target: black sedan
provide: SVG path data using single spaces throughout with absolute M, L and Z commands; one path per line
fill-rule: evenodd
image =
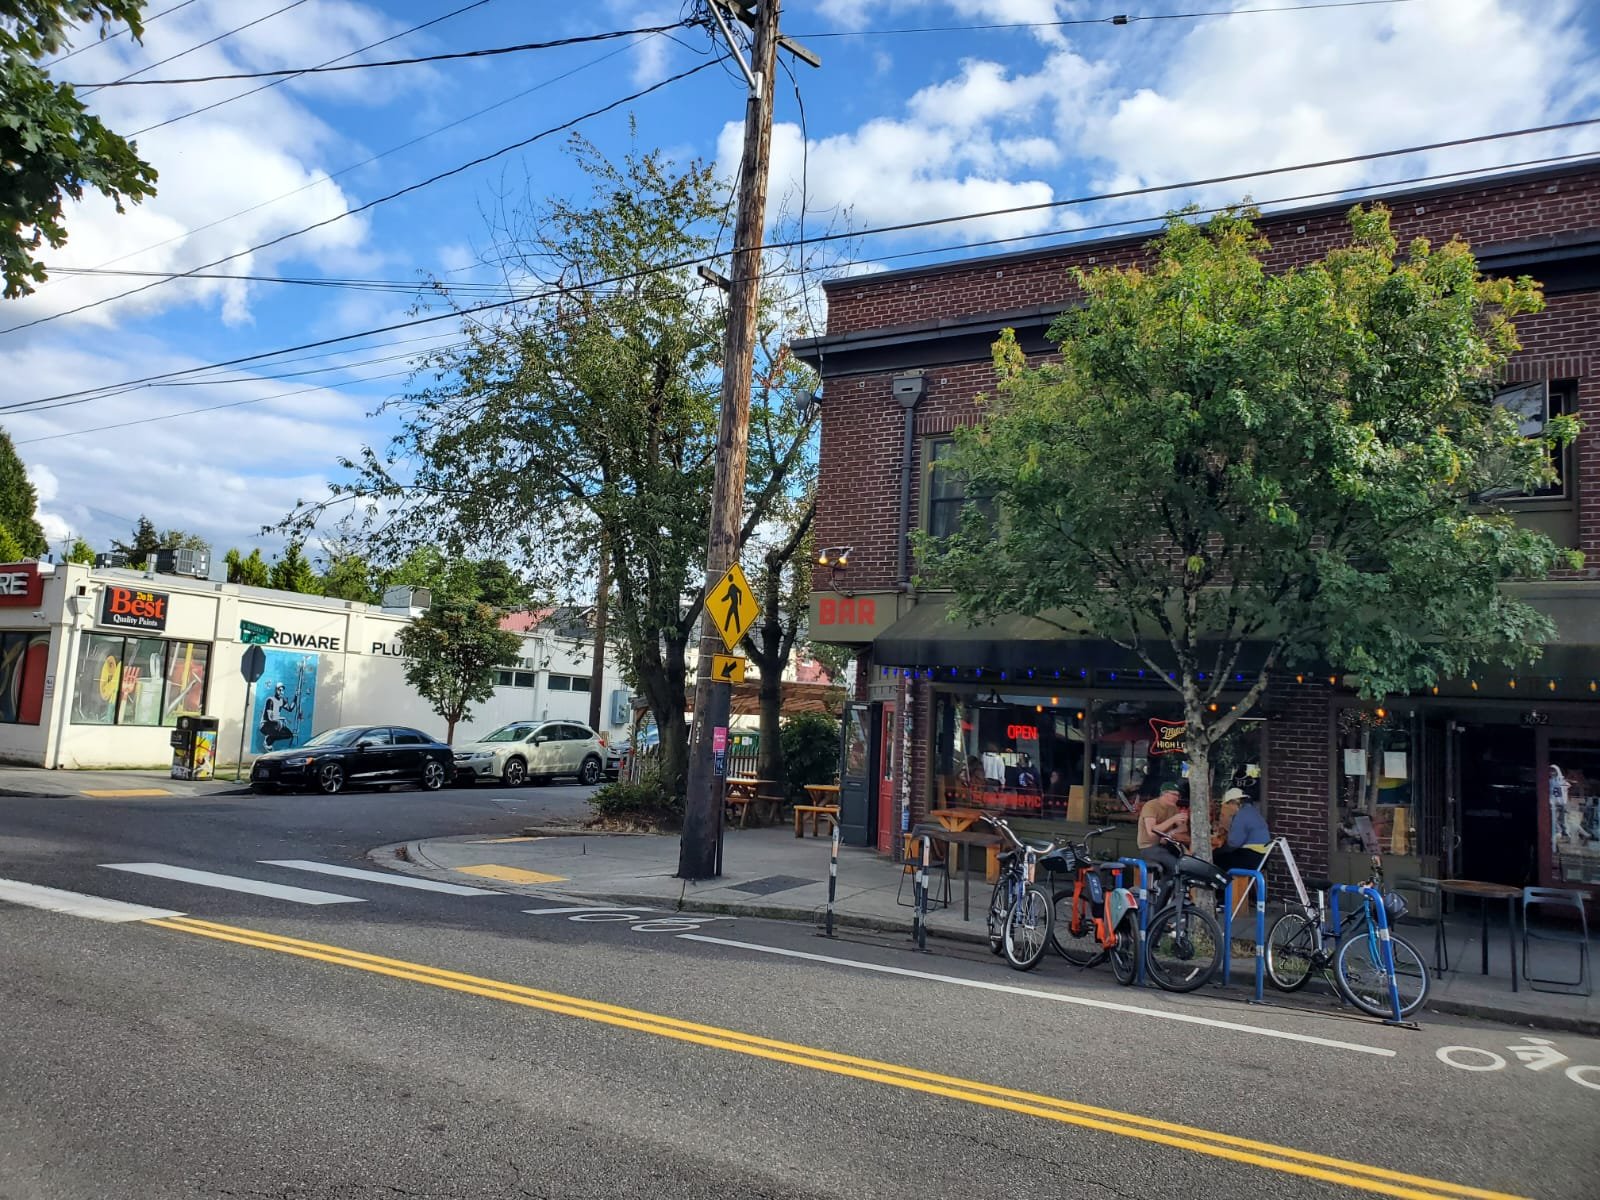
M 440 789 L 453 772 L 452 748 L 414 729 L 404 727 L 361 725 L 340 727 L 317 734 L 303 746 L 271 752 L 258 757 L 252 769 L 252 787 L 256 792 L 315 789 L 325 794 L 335 794 L 351 786 L 389 786 L 414 782 L 427 791 Z

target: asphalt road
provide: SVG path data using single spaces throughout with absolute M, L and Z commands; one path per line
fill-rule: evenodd
M 582 790 L 546 787 L 497 804 L 501 790 L 186 800 L 1 799 L 0 956 L 0 1199 L 215 1197 L 824 1197 L 1061 1195 L 1069 1197 L 1594 1196 L 1599 1165 L 1600 1041 L 1553 1034 L 1543 1046 L 1510 1027 L 1435 1019 L 1419 1032 L 1337 1017 L 1123 989 L 1055 962 L 1020 976 L 976 948 L 917 955 L 896 938 L 825 940 L 789 924 L 683 914 L 584 910 L 491 892 L 443 893 L 329 871 L 371 871 L 365 852 L 375 845 L 444 834 L 504 835 L 536 818 L 580 810 Z M 32 907 L 18 882 L 158 909 L 116 924 Z M 323 893 L 323 902 L 239 890 L 261 884 Z M 1514 1050 L 1562 1061 L 1534 1071 Z

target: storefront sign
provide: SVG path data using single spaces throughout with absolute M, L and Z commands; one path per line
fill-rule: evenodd
M 0 606 L 37 607 L 42 599 L 43 579 L 38 563 L 0 564 Z
M 1185 731 L 1185 722 L 1150 718 L 1151 740 L 1149 755 L 1186 754 Z
M 1012 724 L 1007 726 L 1007 738 L 1013 741 L 1038 741 L 1038 731 L 1036 726 L 1019 724 Z
M 342 650 L 342 640 L 339 636 L 323 635 L 314 635 L 277 631 L 272 634 L 270 640 L 271 644 L 290 648 L 338 652 Z
M 106 626 L 142 632 L 160 632 L 166 629 L 170 597 L 164 593 L 115 585 L 106 587 L 102 594 L 99 623 Z
M 897 599 L 894 593 L 849 596 L 828 592 L 813 592 L 810 601 L 810 627 L 814 638 L 825 641 L 858 642 L 870 640 L 890 627 L 898 618 Z

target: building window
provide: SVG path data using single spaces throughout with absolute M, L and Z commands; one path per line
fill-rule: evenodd
M 530 689 L 535 688 L 536 674 L 530 671 L 497 670 L 496 675 L 497 686 Z
M 581 677 L 575 676 L 571 678 L 571 692 L 588 693 L 591 691 L 591 679 L 587 677 Z
M 959 474 L 950 468 L 947 461 L 953 453 L 955 445 L 953 438 L 938 438 L 926 443 L 927 485 L 927 528 L 930 535 L 937 538 L 949 537 L 959 530 L 962 512 L 969 499 L 965 481 Z M 995 518 L 995 508 L 992 500 L 974 498 L 975 507 L 991 525 Z
M 571 690 L 569 677 L 562 675 L 550 674 L 548 686 L 551 692 L 565 692 Z
M 1495 396 L 1494 403 L 1510 412 L 1516 418 L 1523 436 L 1540 437 L 1545 433 L 1552 419 L 1576 411 L 1576 385 L 1574 381 L 1539 381 L 1502 388 Z M 1542 498 L 1563 498 L 1567 496 L 1568 462 L 1569 448 L 1556 447 L 1551 450 L 1551 462 L 1556 474 L 1555 480 L 1541 488 L 1526 492 L 1498 490 L 1486 494 L 1486 498 L 1499 499 Z
M 71 720 L 75 723 L 108 725 L 175 726 L 178 716 L 204 713 L 210 644 L 98 634 L 85 636 L 77 665 Z
M 0 633 L 0 723 L 37 725 L 41 723 L 46 665 L 50 636 L 46 631 Z

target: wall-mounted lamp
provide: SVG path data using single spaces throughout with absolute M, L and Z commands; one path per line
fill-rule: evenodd
M 830 586 L 836 588 L 840 586 L 853 548 L 848 546 L 841 547 L 825 547 L 819 552 L 817 560 L 819 565 L 830 568 Z

